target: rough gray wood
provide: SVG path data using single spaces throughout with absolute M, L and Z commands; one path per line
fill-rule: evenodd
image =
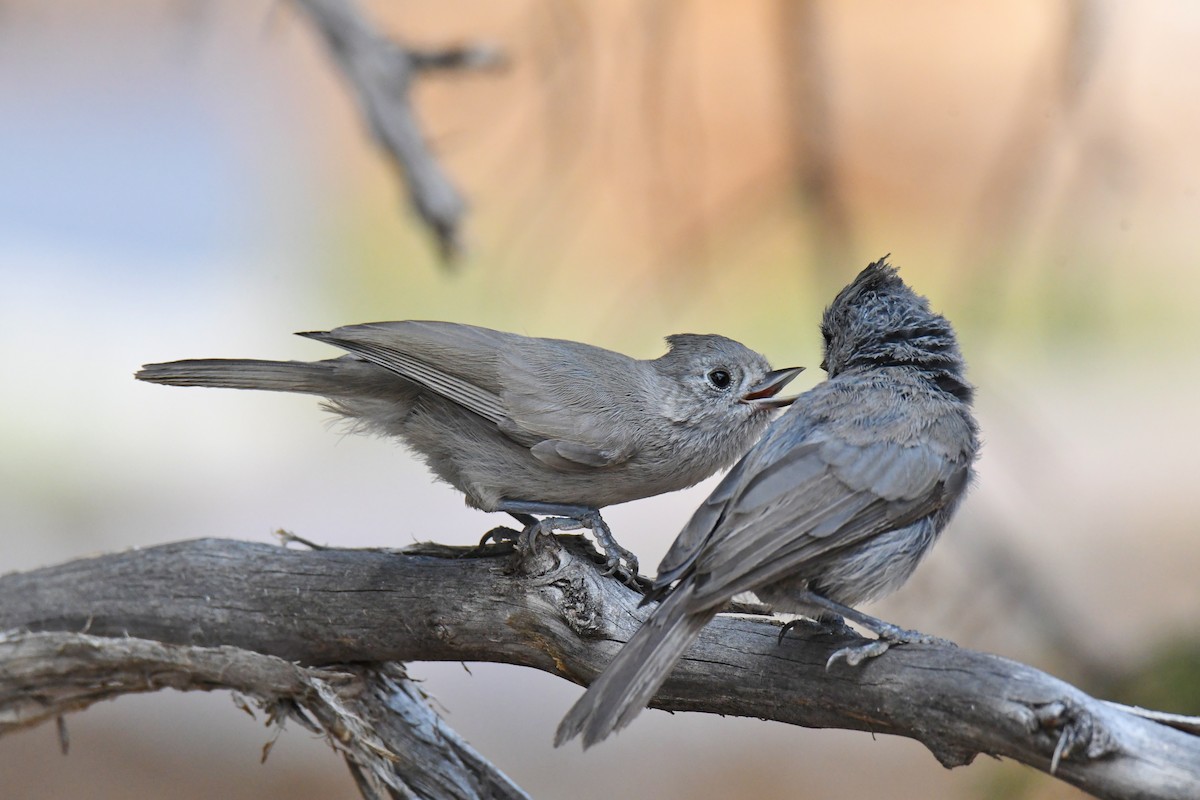
M 0 630 L 86 631 L 93 636 L 134 636 L 166 643 L 205 647 L 231 646 L 314 666 L 350 662 L 435 660 L 496 661 L 535 667 L 585 685 L 598 673 L 645 616 L 637 594 L 615 580 L 601 577 L 586 549 L 572 536 L 539 544 L 538 555 L 522 559 L 497 547 L 472 558 L 464 550 L 428 546 L 404 551 L 298 550 L 227 540 L 200 540 L 108 555 L 0 578 Z M 952 647 L 904 645 L 855 669 L 839 663 L 826 672 L 825 661 L 847 638 L 796 633 L 777 644 L 778 622 L 764 616 L 719 615 L 687 653 L 653 702 L 656 708 L 761 717 L 809 727 L 834 727 L 906 736 L 923 742 L 946 767 L 969 763 L 978 752 L 1008 757 L 1042 770 L 1103 798 L 1194 798 L 1200 795 L 1200 738 L 1128 713 L 1030 667 L 999 657 Z
M 290 718 L 325 738 L 345 759 L 364 798 L 444 798 L 450 800 L 528 800 L 528 796 L 453 731 L 430 706 L 418 685 L 409 680 L 402 666 L 393 662 L 328 668 L 304 667 L 276 657 L 227 646 L 210 648 L 171 644 L 131 637 L 104 637 L 72 632 L 38 633 L 9 632 L 0 637 L 0 735 L 58 717 L 63 732 L 62 715 L 120 695 L 171 688 L 179 691 L 229 689 L 249 697 L 277 723 Z M 265 760 L 273 740 L 264 749 Z

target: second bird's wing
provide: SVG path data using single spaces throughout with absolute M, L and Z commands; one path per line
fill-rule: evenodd
M 739 463 L 690 521 L 664 559 L 655 587 L 664 590 L 670 582 L 686 574 L 703 574 L 703 580 L 697 581 L 692 608 L 719 606 L 739 592 L 762 586 L 796 572 L 799 567 L 885 532 L 908 525 L 940 509 L 967 481 L 970 459 L 952 460 L 935 448 L 921 443 L 899 444 L 894 443 L 854 444 L 818 432 L 771 459 L 749 458 Z

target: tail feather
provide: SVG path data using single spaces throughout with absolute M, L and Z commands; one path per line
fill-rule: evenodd
M 652 614 L 564 718 L 556 731 L 555 746 L 559 746 L 580 734 L 585 749 L 629 724 L 651 700 L 678 660 L 714 615 L 707 610 L 695 612 L 688 608 L 692 587 L 685 582 L 676 589 Z
M 337 361 L 308 362 L 237 359 L 196 359 L 146 365 L 134 375 L 139 380 L 166 385 L 265 390 L 313 394 L 327 396 L 343 394 L 348 384 L 340 375 Z

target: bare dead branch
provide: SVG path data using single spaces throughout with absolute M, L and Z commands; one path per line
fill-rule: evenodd
M 276 657 L 228 646 L 208 648 L 129 637 L 114 638 L 67 632 L 13 633 L 0 637 L 0 735 L 127 694 L 170 688 L 182 691 L 228 689 L 250 697 L 278 724 L 289 718 L 326 737 L 332 747 L 344 757 L 365 798 L 527 798 L 525 794 L 446 725 L 399 664 L 345 665 L 327 669 L 301 666 Z
M 0 630 L 83 631 L 94 637 L 134 637 L 202 649 L 216 659 L 229 646 L 307 666 L 421 660 L 493 661 L 532 666 L 583 684 L 595 677 L 646 616 L 639 595 L 615 580 L 602 577 L 581 540 L 565 536 L 523 559 L 498 547 L 479 553 L 428 545 L 399 552 L 335 550 L 305 551 L 227 540 L 199 540 L 98 557 L 0 578 Z M 841 663 L 826 671 L 827 656 L 848 642 L 844 636 L 792 635 L 777 643 L 778 620 L 760 615 L 724 614 L 707 627 L 654 699 L 655 708 L 761 717 L 809 727 L 832 727 L 908 736 L 921 742 L 947 767 L 968 764 L 978 752 L 1007 757 L 1035 767 L 1103 798 L 1192 798 L 1200 784 L 1200 738 L 1096 699 L 1036 669 L 996 656 L 945 646 L 904 646 L 854 669 Z M 9 677 L 13 667 L 0 655 L 0 718 L 8 719 L 25 686 Z M 301 680 L 285 670 L 275 679 L 286 687 Z M 154 685 L 180 683 L 169 668 Z M 195 680 L 211 680 L 213 666 Z
M 429 148 L 411 101 L 412 82 L 421 73 L 435 70 L 492 68 L 504 63 L 499 49 L 486 45 L 470 45 L 421 50 L 392 41 L 374 27 L 351 0 L 293 0 L 308 15 L 358 99 L 361 111 L 379 145 L 391 156 L 400 171 L 415 211 L 434 234 L 444 260 L 450 261 L 462 249 L 461 224 L 467 202 Z

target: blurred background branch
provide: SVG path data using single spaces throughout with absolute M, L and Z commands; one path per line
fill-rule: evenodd
M 833 113 L 829 69 L 822 26 L 823 7 L 820 3 L 777 0 L 778 38 L 776 44 L 779 63 L 778 70 L 784 89 L 780 104 L 785 112 L 785 131 L 794 167 L 793 185 L 797 196 L 799 217 L 806 222 L 801 239 L 810 250 L 812 262 L 832 264 L 851 262 L 853 251 L 853 234 L 848 209 L 842 197 L 836 168 L 838 163 L 837 134 Z M 837 290 L 836 282 L 831 275 L 828 281 L 822 281 L 822 294 L 832 296 Z
M 358 98 L 360 110 L 379 146 L 393 158 L 415 210 L 432 234 L 446 263 L 455 259 L 462 246 L 462 222 L 468 203 L 433 153 L 413 105 L 412 84 L 425 73 L 438 70 L 491 69 L 504 64 L 504 57 L 496 46 L 475 44 L 425 50 L 397 43 L 378 31 L 351 0 L 293 0 L 308 16 L 330 50 L 330 54 Z

